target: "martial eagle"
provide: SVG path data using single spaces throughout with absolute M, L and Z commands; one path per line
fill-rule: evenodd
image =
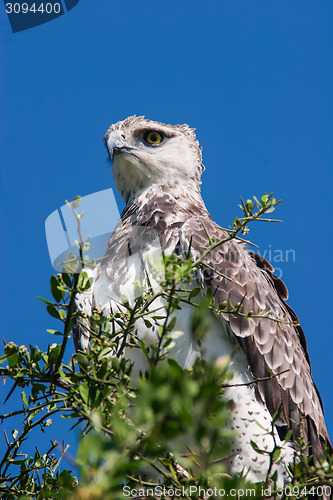
M 217 307 L 223 303 L 241 304 L 243 313 L 251 311 L 269 315 L 268 319 L 218 314 L 200 346 L 191 334 L 191 311 L 185 307 L 178 312 L 175 329 L 184 331 L 169 354 L 185 368 L 190 368 L 200 355 L 211 361 L 225 355 L 232 357 L 231 367 L 236 387 L 227 389 L 226 395 L 233 401 L 232 426 L 238 433 L 230 460 L 230 472 L 245 473 L 251 481 L 265 480 L 270 458 L 254 451 L 249 441 L 254 440 L 260 448 L 270 451 L 273 446 L 273 436 L 267 434 L 274 414 L 280 412 L 275 424 L 275 441 L 283 448 L 283 461 L 292 462 L 295 445 L 283 440 L 290 428 L 295 439 L 299 430 L 315 459 L 321 456 L 325 444 L 329 443 L 320 396 L 312 378 L 309 357 L 303 331 L 297 323 L 297 317 L 285 301 L 288 295 L 286 285 L 275 275 L 269 262 L 249 251 L 242 242 L 232 239 L 217 247 L 205 257 L 205 262 L 213 272 L 204 280 L 197 279 L 204 292 L 209 286 Z M 205 206 L 200 193 L 201 175 L 203 170 L 201 148 L 192 129 L 185 125 L 171 125 L 133 116 L 111 126 L 104 137 L 112 164 L 115 184 L 126 205 L 120 220 L 109 241 L 105 256 L 94 272 L 94 282 L 90 293 L 77 295 L 76 308 L 89 314 L 96 305 L 107 317 L 112 310 L 113 297 L 125 295 L 134 285 L 138 270 L 135 258 L 130 266 L 124 257 L 129 243 L 129 235 L 141 228 L 149 228 L 155 232 L 157 245 L 148 245 L 138 238 L 132 238 L 136 246 L 131 253 L 142 261 L 159 246 L 169 255 L 174 251 L 183 252 L 197 260 L 207 245 L 207 235 L 219 242 L 226 239 L 227 233 L 213 221 Z M 78 319 L 74 329 L 75 350 L 85 350 L 89 343 L 89 332 Z M 135 334 L 148 345 L 157 340 L 158 333 L 142 321 L 137 323 Z M 139 371 L 145 369 L 145 356 L 127 351 Z M 278 468 L 280 478 L 286 471 L 281 464 Z

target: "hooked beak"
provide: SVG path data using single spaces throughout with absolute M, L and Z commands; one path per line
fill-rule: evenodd
M 114 159 L 115 154 L 121 153 L 123 152 L 127 152 L 135 148 L 133 148 L 127 145 L 124 137 L 120 131 L 118 130 L 113 130 L 109 135 L 106 142 L 110 157 L 111 161 Z

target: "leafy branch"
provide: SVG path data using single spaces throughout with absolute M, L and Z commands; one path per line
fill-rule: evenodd
M 241 475 L 230 476 L 226 467 L 235 435 L 230 428 L 230 404 L 222 394 L 226 387 L 237 387 L 244 384 L 232 384 L 228 364 L 210 363 L 199 360 L 189 369 L 182 368 L 169 356 L 183 332 L 177 330 L 176 312 L 184 306 L 193 308 L 193 339 L 199 345 L 206 332 L 210 314 L 231 314 L 251 319 L 284 321 L 284 318 L 273 318 L 270 311 L 242 312 L 242 301 L 234 305 L 229 301 L 216 307 L 211 293 L 204 294 L 201 287 L 193 286 L 195 268 L 210 265 L 204 260 L 212 250 L 234 238 L 244 241 L 240 236 L 247 233 L 249 223 L 256 220 L 269 221 L 265 215 L 272 212 L 278 203 L 271 195 L 265 195 L 260 199 L 242 201 L 243 217 L 235 219 L 224 241 L 216 241 L 206 232 L 208 243 L 198 260 L 193 261 L 189 252 L 187 259 L 174 255 L 163 257 L 163 278 L 156 290 L 149 282 L 140 284 L 142 293 L 133 300 L 114 301 L 109 316 L 95 308 L 90 315 L 73 310 L 76 294 L 90 291 L 91 283 L 86 269 L 93 265 L 82 253 L 90 247 L 83 240 L 80 225 L 82 214 L 76 214 L 79 198 L 71 205 L 78 225 L 79 243 L 79 257 L 69 256 L 63 272 L 51 277 L 50 284 L 52 300 L 42 299 L 50 316 L 59 323 L 58 329 L 48 330 L 48 334 L 60 339 L 60 343 L 51 343 L 45 353 L 35 346 L 20 346 L 8 341 L 0 360 L 0 376 L 13 383 L 6 399 L 21 390 L 21 407 L 0 415 L 2 422 L 8 424 L 18 417 L 22 418 L 20 430 L 13 429 L 10 438 L 5 432 L 5 445 L 0 464 L 0 495 L 4 500 L 52 498 L 62 500 L 102 499 L 109 498 L 123 500 L 126 487 L 144 494 L 148 487 L 185 490 L 183 498 L 203 499 L 201 491 L 216 488 L 230 495 L 230 491 L 251 488 L 254 492 L 251 498 L 264 498 L 262 490 L 272 486 L 270 498 L 278 492 L 275 464 L 281 460 L 281 450 L 276 442 L 269 452 L 254 446 L 258 454 L 268 454 L 269 466 L 265 483 L 251 484 Z M 333 480 L 333 459 L 326 451 L 320 463 L 313 465 L 304 444 L 300 441 L 298 460 L 287 469 L 294 490 L 283 498 L 294 500 L 305 498 L 303 487 L 329 488 Z M 67 445 L 57 459 L 57 440 L 53 440 L 44 453 L 37 450 L 31 455 L 28 444 L 36 440 L 36 432 L 51 429 L 56 418 L 67 418 L 80 432 L 80 445 L 74 465 L 80 482 L 72 471 L 63 467 L 61 460 L 66 457 Z M 88 352 L 70 354 L 68 343 L 75 320 L 81 316 L 91 340 Z M 142 353 L 146 368 L 140 377 L 134 374 L 133 362 L 125 357 L 130 348 Z M 156 331 L 156 341 L 145 342 L 136 335 L 136 326 L 140 323 Z M 272 378 L 268 377 L 252 381 L 248 385 Z M 196 493 L 190 495 L 187 490 L 191 486 Z

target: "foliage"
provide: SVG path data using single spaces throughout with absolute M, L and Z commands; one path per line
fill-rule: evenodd
M 5 500 L 22 498 L 79 500 L 84 499 L 119 499 L 136 496 L 193 498 L 218 497 L 233 498 L 272 498 L 276 485 L 271 475 L 266 483 L 250 484 L 242 476 L 232 477 L 226 474 L 225 459 L 230 451 L 234 433 L 230 428 L 229 403 L 222 393 L 230 378 L 227 359 L 219 359 L 211 364 L 198 360 L 190 371 L 182 368 L 167 355 L 182 332 L 175 331 L 174 311 L 186 304 L 195 309 L 193 334 L 199 339 L 204 335 L 208 313 L 216 310 L 211 296 L 202 297 L 200 288 L 191 288 L 191 277 L 211 250 L 221 244 L 208 236 L 208 245 L 198 262 L 173 255 L 163 259 L 164 278 L 160 290 L 142 289 L 133 303 L 125 299 L 109 318 L 96 308 L 90 318 L 73 310 L 76 293 L 89 292 L 90 282 L 86 271 L 74 272 L 80 263 L 71 256 L 71 273 L 63 273 L 51 277 L 50 286 L 53 300 L 43 300 L 50 315 L 59 321 L 59 329 L 47 331 L 60 339 L 60 343 L 52 343 L 44 353 L 34 346 L 18 346 L 9 341 L 0 360 L 0 375 L 14 383 L 8 397 L 14 392 L 21 391 L 22 409 L 2 415 L 2 420 L 10 422 L 17 414 L 22 416 L 22 427 L 6 436 L 6 447 L 0 462 L 0 492 Z M 28 456 L 24 445 L 32 439 L 34 429 L 46 430 L 57 417 L 69 419 L 80 429 L 80 444 L 75 465 L 75 473 L 59 466 L 66 449 L 58 460 L 55 456 L 56 439 L 47 450 Z M 303 448 L 299 462 L 291 469 L 291 488 L 278 498 L 305 499 L 311 487 L 324 487 L 333 481 L 333 463 L 327 452 L 321 464 L 312 465 Z M 264 215 L 272 211 L 278 203 L 271 195 L 264 195 L 260 200 L 242 202 L 244 217 L 235 219 L 226 239 L 241 238 L 248 230 L 248 223 L 254 220 L 265 220 Z M 90 326 L 91 342 L 89 352 L 74 354 L 66 364 L 65 356 L 74 321 L 79 320 Z M 139 378 L 135 377 L 131 361 L 122 356 L 125 345 L 141 350 L 147 361 L 148 370 Z M 138 319 L 157 329 L 159 341 L 148 347 L 133 334 Z M 241 304 L 221 304 L 224 313 L 241 314 Z M 272 463 L 280 458 L 277 447 L 270 453 Z M 166 301 L 165 312 L 154 306 L 162 298 Z M 75 212 L 79 226 L 80 218 Z M 76 209 L 77 199 L 72 206 Z M 258 449 L 258 453 L 268 453 Z

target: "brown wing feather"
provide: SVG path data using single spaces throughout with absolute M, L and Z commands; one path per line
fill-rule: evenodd
M 275 377 L 257 384 L 258 392 L 272 415 L 280 410 L 278 423 L 282 435 L 286 433 L 286 429 L 292 429 L 295 440 L 299 428 L 304 440 L 312 447 L 311 452 L 316 459 L 321 455 L 325 441 L 329 442 L 328 436 L 324 420 L 322 404 L 318 391 L 312 379 L 310 363 L 304 333 L 300 326 L 292 324 L 298 317 L 284 301 L 288 296 L 286 285 L 273 273 L 273 267 L 264 259 L 248 251 L 240 241 L 230 240 L 217 247 L 207 255 L 205 262 L 217 272 L 205 274 L 205 284 L 210 286 L 217 306 L 224 301 L 235 305 L 243 300 L 242 312 L 263 315 L 267 314 L 274 319 L 258 318 L 245 319 L 236 315 L 223 314 L 224 318 L 229 322 L 232 330 L 246 355 L 255 378 Z M 208 244 L 207 234 L 218 241 L 224 240 L 228 235 L 207 216 L 192 218 L 184 225 L 182 231 L 186 240 L 192 239 L 192 251 L 194 258 L 198 258 Z M 300 422 L 300 410 L 306 415 Z

